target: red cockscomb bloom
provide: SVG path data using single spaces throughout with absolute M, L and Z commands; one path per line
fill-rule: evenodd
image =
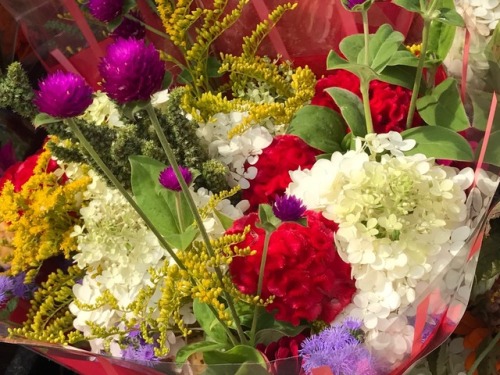
M 321 213 L 306 210 L 307 226 L 303 226 L 294 222 L 284 222 L 271 235 L 266 262 L 261 297 L 265 299 L 273 295 L 275 300 L 266 308 L 270 312 L 274 312 L 277 319 L 297 325 L 303 320 L 311 322 L 317 320 L 329 323 L 350 303 L 355 290 L 354 282 L 351 278 L 351 267 L 341 259 L 336 251 L 334 243 L 334 233 L 337 229 L 337 225 L 323 217 Z M 256 251 L 255 255 L 244 257 L 235 257 L 229 267 L 233 282 L 243 294 L 256 294 L 265 235 L 265 231 L 257 226 L 258 214 L 252 213 L 235 221 L 228 233 L 242 232 L 246 226 L 251 225 L 251 231 L 238 246 L 243 248 L 248 246 Z
M 402 132 L 406 127 L 406 119 L 411 99 L 412 91 L 403 87 L 376 80 L 370 83 L 369 89 L 370 105 L 374 130 L 377 133 L 386 133 L 390 131 Z M 340 111 L 331 96 L 324 90 L 331 87 L 337 87 L 345 89 L 354 93 L 361 99 L 361 93 L 359 87 L 359 78 L 350 72 L 343 70 L 335 70 L 332 74 L 318 81 L 316 87 L 316 93 L 311 101 L 312 105 L 326 106 L 340 113 Z M 413 126 L 417 126 L 421 124 L 422 120 L 416 113 L 413 122 Z
M 303 334 L 299 334 L 299 335 L 292 337 L 285 336 L 267 345 L 259 344 L 255 347 L 262 352 L 271 363 L 270 367 L 273 375 L 288 375 L 292 374 L 303 375 L 304 373 L 301 366 L 301 358 L 299 355 L 299 349 L 302 343 L 307 337 Z
M 271 145 L 264 149 L 255 166 L 258 171 L 256 177 L 250 181 L 250 188 L 243 190 L 243 198 L 249 201 L 251 210 L 255 210 L 260 203 L 271 203 L 277 195 L 282 196 L 291 179 L 288 172 L 298 169 L 299 167 L 303 169 L 312 167 L 316 160 L 314 157 L 322 152 L 306 144 L 303 140 L 296 136 L 292 135 L 281 135 L 275 137 Z M 247 162 L 246 169 L 251 166 Z

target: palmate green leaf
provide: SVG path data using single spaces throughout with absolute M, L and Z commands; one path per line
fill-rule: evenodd
M 202 353 L 207 351 L 211 351 L 220 349 L 224 349 L 228 345 L 210 341 L 201 341 L 199 342 L 195 342 L 191 344 L 184 346 L 177 352 L 175 360 L 178 365 L 184 364 L 191 355 L 197 353 Z
M 393 56 L 400 48 L 404 40 L 404 36 L 400 32 L 394 31 L 390 25 L 384 23 L 370 39 L 369 48 L 369 64 L 373 71 L 380 73 L 386 67 Z M 361 63 L 360 58 L 364 53 L 362 51 L 358 58 L 358 63 Z
M 330 52 L 327 58 L 327 70 L 340 69 L 344 69 L 350 72 L 367 81 L 377 79 L 378 75 L 368 66 L 362 64 L 352 63 L 346 60 L 341 57 L 334 51 L 330 51 Z
M 363 50 L 364 46 L 364 34 L 355 34 L 345 37 L 339 44 L 339 48 L 342 53 L 347 59 L 348 61 L 352 62 L 356 62 L 359 54 Z
M 358 96 L 347 90 L 340 88 L 330 88 L 326 90 L 333 99 L 339 108 L 344 119 L 355 136 L 362 136 L 366 135 L 366 122 L 362 103 Z
M 401 49 L 394 52 L 387 64 L 389 66 L 395 66 L 402 65 L 414 67 L 417 67 L 419 60 L 417 57 L 405 48 L 406 49 Z
M 442 82 L 432 90 L 430 94 L 422 97 L 417 100 L 417 109 L 419 114 L 426 123 L 430 125 L 434 125 L 458 131 L 464 130 L 469 127 L 469 121 L 464 107 L 461 100 L 456 81 L 452 78 L 448 78 Z
M 327 68 L 328 70 L 335 69 L 340 69 L 345 65 L 349 63 L 349 62 L 338 55 L 335 51 L 331 50 L 328 55 L 327 58 Z
M 443 127 L 431 126 L 422 126 L 403 131 L 401 134 L 404 139 L 413 139 L 417 142 L 415 147 L 409 151 L 405 152 L 406 155 L 413 155 L 419 153 L 425 154 L 426 156 L 441 159 L 465 161 L 474 161 L 474 156 L 472 150 L 469 144 L 464 138 L 454 131 Z
M 336 151 L 340 151 L 340 144 L 346 133 L 346 128 L 343 120 L 339 114 L 331 109 L 326 107 L 311 105 L 306 105 L 297 112 L 291 121 L 287 131 L 288 134 L 293 134 L 299 137 L 312 147 L 316 148 L 326 153 L 331 153 Z
M 484 158 L 484 163 L 491 164 L 496 166 L 500 166 L 500 147 L 497 146 L 500 144 L 500 130 L 491 133 L 488 142 Z M 482 140 L 476 148 L 476 156 L 478 156 L 480 151 L 482 147 Z
M 165 167 L 165 165 L 153 159 L 143 156 L 132 156 L 129 158 L 131 166 L 131 185 L 134 196 L 137 203 L 164 237 L 169 245 L 180 250 L 184 250 L 192 241 L 197 236 L 198 229 L 190 225 L 194 222 L 194 218 L 189 208 L 187 201 L 184 196 L 180 193 L 180 213 L 177 212 L 176 192 L 166 189 L 159 184 L 158 179 L 160 173 Z M 179 218 L 180 216 L 184 226 L 182 228 Z
M 195 316 L 197 321 L 203 330 L 207 338 L 215 342 L 222 344 L 228 344 L 228 338 L 225 329 L 216 317 L 212 311 L 207 304 L 201 302 L 197 299 L 194 299 L 193 304 L 193 312 Z

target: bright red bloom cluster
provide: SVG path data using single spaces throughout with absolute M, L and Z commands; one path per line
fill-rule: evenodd
M 294 222 L 284 222 L 271 235 L 266 262 L 261 297 L 265 299 L 273 295 L 275 300 L 266 308 L 270 312 L 276 312 L 275 318 L 298 326 L 301 320 L 311 321 L 320 320 L 329 323 L 350 303 L 355 290 L 354 282 L 351 278 L 351 267 L 340 258 L 334 244 L 334 233 L 337 229 L 337 225 L 323 217 L 321 213 L 306 210 L 307 227 Z M 248 247 L 256 251 L 255 255 L 244 257 L 235 257 L 229 267 L 233 282 L 243 294 L 256 294 L 265 236 L 265 231 L 257 226 L 258 214 L 252 213 L 235 221 L 228 233 L 241 233 L 246 226 L 251 226 L 251 230 L 244 241 L 237 245 L 241 248 Z
M 385 133 L 391 131 L 402 132 L 406 127 L 406 118 L 407 116 L 412 94 L 411 90 L 384 82 L 375 80 L 370 83 L 369 91 L 370 105 L 374 129 L 375 133 Z M 355 75 L 345 70 L 336 70 L 330 75 L 321 79 L 317 82 L 315 95 L 310 103 L 331 108 L 336 111 L 340 112 L 338 107 L 328 93 L 324 90 L 331 87 L 337 87 L 345 89 L 352 92 L 361 98 L 359 86 L 359 78 Z M 418 114 L 414 115 L 413 126 L 419 126 L 422 121 Z
M 267 345 L 259 344 L 255 347 L 262 352 L 271 363 L 270 367 L 273 375 L 288 375 L 292 374 L 303 375 L 304 372 L 301 366 L 301 358 L 299 355 L 300 344 L 307 338 L 303 333 L 293 337 L 286 336 L 282 337 L 277 341 L 272 342 Z
M 294 135 L 280 135 L 275 137 L 270 145 L 264 149 L 257 162 L 254 166 L 258 171 L 256 177 L 250 181 L 250 188 L 243 190 L 243 198 L 249 201 L 251 210 L 255 210 L 260 203 L 272 203 L 277 195 L 282 196 L 291 180 L 288 172 L 301 168 L 311 168 L 316 161 L 315 157 L 322 152 L 308 145 L 301 139 Z M 247 162 L 245 168 L 252 167 Z

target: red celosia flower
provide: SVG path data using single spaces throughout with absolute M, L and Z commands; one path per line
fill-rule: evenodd
M 411 90 L 384 82 L 375 80 L 370 83 L 369 91 L 370 105 L 374 129 L 375 133 L 385 133 L 391 131 L 402 132 L 406 127 L 406 119 L 411 99 Z M 350 72 L 343 70 L 335 70 L 332 74 L 318 81 L 316 87 L 316 93 L 311 102 L 312 104 L 331 108 L 339 113 L 340 111 L 338 107 L 325 89 L 331 87 L 336 87 L 343 88 L 352 92 L 361 99 L 361 95 L 359 87 L 359 78 Z M 422 122 L 420 116 L 415 114 L 413 122 L 413 126 L 418 126 Z
M 306 337 L 303 333 L 293 337 L 285 336 L 276 341 L 266 345 L 262 344 L 258 344 L 256 348 L 262 352 L 271 363 L 272 375 L 284 375 L 295 374 L 300 375 L 304 374 L 301 365 L 301 358 L 299 355 L 299 348 Z
M 250 181 L 250 188 L 243 190 L 243 198 L 249 201 L 251 210 L 255 210 L 260 203 L 271 203 L 277 195 L 282 196 L 291 179 L 288 173 L 299 168 L 311 168 L 316 161 L 315 156 L 321 153 L 320 151 L 311 147 L 298 137 L 293 135 L 281 135 L 275 137 L 271 145 L 264 149 L 255 166 L 258 171 L 256 177 Z M 246 168 L 251 166 L 247 163 Z
M 333 235 L 337 228 L 336 224 L 324 218 L 321 213 L 306 210 L 307 226 L 303 226 L 294 222 L 284 222 L 272 233 L 267 254 L 261 297 L 265 299 L 273 295 L 275 300 L 266 308 L 270 312 L 275 312 L 276 319 L 298 325 L 302 319 L 308 321 L 321 320 L 329 324 L 350 302 L 355 291 L 354 282 L 351 278 L 351 266 L 342 261 L 335 248 Z M 255 255 L 244 257 L 235 257 L 229 267 L 233 282 L 243 294 L 256 294 L 265 235 L 265 231 L 255 226 L 259 215 L 252 213 L 235 221 L 228 233 L 240 232 L 250 224 L 251 230 L 244 241 L 237 245 L 241 248 L 248 247 L 256 251 Z

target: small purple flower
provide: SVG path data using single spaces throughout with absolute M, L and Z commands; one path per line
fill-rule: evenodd
M 12 292 L 14 296 L 21 298 L 25 298 L 33 292 L 35 288 L 35 284 L 26 284 L 24 283 L 25 275 L 25 274 L 26 273 L 22 272 L 11 278 L 13 285 Z
M 350 331 L 354 331 L 362 329 L 361 328 L 362 324 L 360 320 L 352 317 L 347 317 L 342 323 L 346 329 L 347 328 Z
M 299 219 L 305 214 L 306 208 L 303 204 L 302 200 L 292 195 L 284 195 L 280 197 L 276 197 L 275 201 L 272 207 L 274 215 L 278 218 L 283 221 L 295 221 Z
M 165 72 L 165 68 L 164 64 L 160 59 L 159 53 L 152 44 L 147 45 L 144 40 L 140 40 L 132 38 L 126 39 L 120 38 L 108 47 L 107 54 L 102 60 L 99 66 L 99 70 L 103 79 L 103 90 L 113 99 L 122 104 L 139 100 L 149 100 L 152 94 L 160 90 Z
M 122 351 L 122 358 L 129 360 L 144 361 L 154 361 L 158 360 L 154 353 L 154 345 L 150 344 L 131 344 Z
M 34 102 L 40 111 L 48 114 L 54 117 L 65 118 L 75 117 L 82 114 L 93 101 L 92 90 L 81 76 L 75 74 L 70 72 L 64 72 L 58 71 L 50 75 L 40 82 L 39 91 L 36 92 Z
M 0 304 L 4 303 L 9 299 L 9 295 L 12 293 L 13 285 L 12 279 L 9 277 L 1 274 L 0 279 Z
M 113 39 L 128 38 L 143 39 L 146 34 L 146 29 L 141 23 L 131 19 L 127 18 L 123 18 L 123 19 L 119 26 L 110 34 Z M 141 14 L 137 11 L 131 11 L 130 15 L 142 22 L 143 20 Z
M 352 9 L 354 6 L 359 5 L 360 5 L 366 2 L 368 0 L 344 0 L 344 4 L 348 9 Z
M 91 15 L 97 19 L 103 22 L 110 22 L 121 14 L 124 4 L 124 0 L 88 0 L 88 8 Z
M 306 374 L 311 374 L 313 369 L 323 366 L 328 366 L 335 375 L 350 375 L 354 374 L 375 375 L 380 373 L 381 367 L 379 363 L 373 358 L 368 350 L 357 338 L 353 336 L 348 326 L 352 327 L 356 327 L 355 321 L 351 319 L 344 324 L 329 327 L 318 334 L 310 337 L 303 342 L 300 354 L 303 358 L 302 366 Z
M 177 191 L 181 191 L 181 187 L 172 167 L 169 166 L 162 171 L 159 176 L 159 181 L 161 185 L 170 190 Z M 179 166 L 183 178 L 188 186 L 192 181 L 192 174 L 189 169 Z

